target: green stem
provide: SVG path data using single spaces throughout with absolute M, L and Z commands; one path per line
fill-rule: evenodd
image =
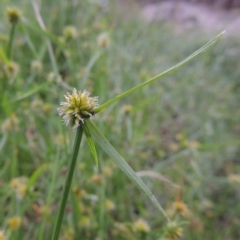
M 101 184 L 101 188 L 99 190 L 99 195 L 100 199 L 99 204 L 99 233 L 100 239 L 106 239 L 105 236 L 105 224 L 106 222 L 104 213 L 105 211 L 105 193 L 106 183 L 104 178 L 103 181 Z M 101 173 L 102 175 L 102 172 Z
M 73 151 L 70 163 L 69 164 L 68 172 L 62 196 L 59 210 L 56 223 L 55 226 L 52 237 L 52 240 L 58 240 L 59 235 L 62 222 L 65 209 L 69 193 L 73 176 L 74 171 L 78 154 L 82 136 L 83 131 L 81 126 L 79 127 L 78 127 L 75 139 Z
M 7 56 L 9 60 L 11 59 L 12 47 L 14 36 L 15 28 L 16 24 L 12 24 L 12 26 L 10 34 L 10 38 L 8 44 L 7 52 Z

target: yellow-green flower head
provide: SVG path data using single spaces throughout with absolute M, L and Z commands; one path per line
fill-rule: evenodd
M 98 105 L 98 97 L 89 97 L 90 93 L 89 92 L 85 90 L 83 92 L 75 90 L 74 88 L 72 93 L 67 93 L 67 95 L 65 95 L 66 102 L 61 102 L 60 107 L 57 109 L 60 116 L 63 116 L 63 121 L 67 126 L 70 125 L 70 127 L 75 128 L 79 126 L 84 123 L 84 120 L 89 118 L 93 116 L 95 114 L 95 110 Z
M 12 8 L 7 8 L 6 12 L 10 22 L 14 24 L 18 23 L 21 17 L 21 13 L 20 12 L 17 8 L 11 7 Z
M 66 39 L 76 39 L 78 37 L 78 33 L 76 28 L 73 26 L 66 26 L 63 30 L 63 34 Z
M 133 227 L 134 230 L 138 232 L 145 232 L 145 233 L 150 231 L 150 227 L 148 223 L 144 220 L 142 219 L 138 219 L 138 220 L 134 222 Z
M 97 38 L 97 42 L 100 47 L 106 48 L 110 46 L 111 42 L 109 35 L 105 32 L 101 33 Z

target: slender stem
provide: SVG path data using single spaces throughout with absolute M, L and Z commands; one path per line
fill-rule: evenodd
M 105 209 L 105 193 L 106 183 L 104 178 L 103 181 L 101 184 L 101 186 L 99 190 L 99 195 L 100 199 L 99 204 L 99 233 L 100 239 L 105 239 L 105 228 L 106 220 L 104 215 Z M 102 175 L 102 172 L 101 173 Z
M 72 155 L 71 160 L 69 163 L 69 166 L 67 176 L 65 183 L 64 189 L 63 191 L 58 214 L 57 219 L 53 233 L 52 238 L 52 240 L 57 240 L 59 236 L 61 226 L 65 209 L 69 193 L 72 181 L 74 171 L 78 154 L 82 136 L 83 131 L 81 126 L 79 127 L 78 127 L 75 139 Z
M 14 36 L 15 28 L 16 24 L 13 23 L 12 26 L 10 34 L 10 38 L 8 44 L 7 52 L 7 56 L 9 60 L 11 59 L 12 47 Z

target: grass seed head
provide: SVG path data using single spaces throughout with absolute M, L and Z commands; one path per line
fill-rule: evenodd
M 107 33 L 102 33 L 98 36 L 97 41 L 99 46 L 105 48 L 109 47 L 111 43 L 109 36 Z
M 66 102 L 61 102 L 59 109 L 58 107 L 58 112 L 60 116 L 63 116 L 63 121 L 68 127 L 68 125 L 73 128 L 77 128 L 79 126 L 84 123 L 85 119 L 89 119 L 91 117 L 95 114 L 95 110 L 98 105 L 98 98 L 96 97 L 89 97 L 90 93 L 89 92 L 85 90 L 82 92 L 75 89 L 74 89 L 72 93 L 67 93 L 67 95 L 65 95 Z
M 19 68 L 20 69 L 18 64 L 12 61 L 7 64 L 3 66 L 4 70 L 5 73 L 8 78 L 16 77 L 19 72 Z
M 42 72 L 43 67 L 41 62 L 39 60 L 35 60 L 31 62 L 31 71 L 35 73 L 38 73 Z
M 63 30 L 63 35 L 65 38 L 66 39 L 73 40 L 71 39 L 76 39 L 78 37 L 78 33 L 76 28 L 73 26 L 66 26 Z
M 182 235 L 183 235 L 183 229 L 181 227 L 177 226 L 178 225 L 174 222 L 170 222 L 168 225 L 168 228 L 167 233 L 164 240 L 176 240 L 181 239 Z
M 15 24 L 19 22 L 21 17 L 21 13 L 20 13 L 19 9 L 18 9 L 14 7 L 9 7 L 8 9 L 7 7 L 6 13 L 10 22 L 13 24 Z
M 11 230 L 16 230 L 20 227 L 22 223 L 22 219 L 18 216 L 15 216 L 11 217 L 8 221 L 8 225 Z
M 107 211 L 111 211 L 115 210 L 115 205 L 111 200 L 107 199 L 105 201 L 105 207 Z
M 144 220 L 142 219 L 138 219 L 135 223 L 134 221 L 133 228 L 136 232 L 139 232 L 146 233 L 150 231 L 150 227 L 148 223 Z

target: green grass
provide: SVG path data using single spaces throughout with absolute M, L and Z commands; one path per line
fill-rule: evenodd
M 50 239 L 52 234 L 68 164 L 70 158 L 75 132 L 63 125 L 57 111 L 60 102 L 64 100 L 63 95 L 73 87 L 82 90 L 86 89 L 99 98 L 101 104 L 121 93 L 155 76 L 183 59 L 214 37 L 195 31 L 187 32 L 183 35 L 175 33 L 173 25 L 159 23 L 145 23 L 134 9 L 130 14 L 120 12 L 113 3 L 104 6 L 84 1 L 42 1 L 40 13 L 47 30 L 40 28 L 31 4 L 24 1 L 5 1 L 0 4 L 0 91 L 1 114 L 0 153 L 0 203 L 2 207 L 0 214 L 0 230 L 5 231 L 9 239 Z M 148 171 L 142 178 L 174 222 L 183 228 L 183 239 L 239 239 L 240 207 L 238 203 L 240 199 L 239 190 L 239 134 L 240 130 L 239 121 L 240 114 L 239 107 L 239 40 L 228 36 L 194 61 L 170 75 L 125 98 L 98 114 L 92 120 L 136 172 Z M 87 141 L 83 138 L 74 176 L 72 189 L 65 214 L 60 236 L 64 239 L 75 239 L 129 240 L 136 239 L 163 239 L 169 230 L 165 219 L 116 166 L 108 156 L 96 145 L 99 160 L 103 169 L 111 169 L 111 177 L 106 173 L 99 177 Z M 6 52 L 11 26 L 5 14 L 5 7 L 14 5 L 20 8 L 23 16 L 21 23 L 16 26 L 11 59 L 19 65 L 19 73 L 13 77 L 7 77 L 3 68 L 7 63 Z M 78 32 L 78 37 L 65 43 L 61 42 L 64 27 L 70 25 L 75 26 Z M 141 217 L 151 226 L 151 231 L 145 234 L 134 230 L 134 223 Z M 108 32 L 112 44 L 107 48 L 101 48 L 97 43 L 97 37 L 104 32 Z M 21 216 L 22 222 L 20 229 L 13 230 L 8 222 L 13 216 Z M 31 71 L 31 63 L 34 59 L 42 62 L 42 70 L 38 73 Z M 23 198 L 19 198 L 13 188 L 15 177 L 23 192 L 27 190 Z M 108 211 L 103 207 L 105 199 L 110 199 L 115 205 L 115 210 Z M 62 81 L 48 81 L 51 71 L 61 75 Z M 189 210 L 176 211 L 176 202 L 184 203 Z M 234 183 L 232 179 L 233 174 L 238 174 Z M 122 223 L 125 228 L 120 230 L 118 223 Z M 23 176 L 28 180 L 18 179 Z

